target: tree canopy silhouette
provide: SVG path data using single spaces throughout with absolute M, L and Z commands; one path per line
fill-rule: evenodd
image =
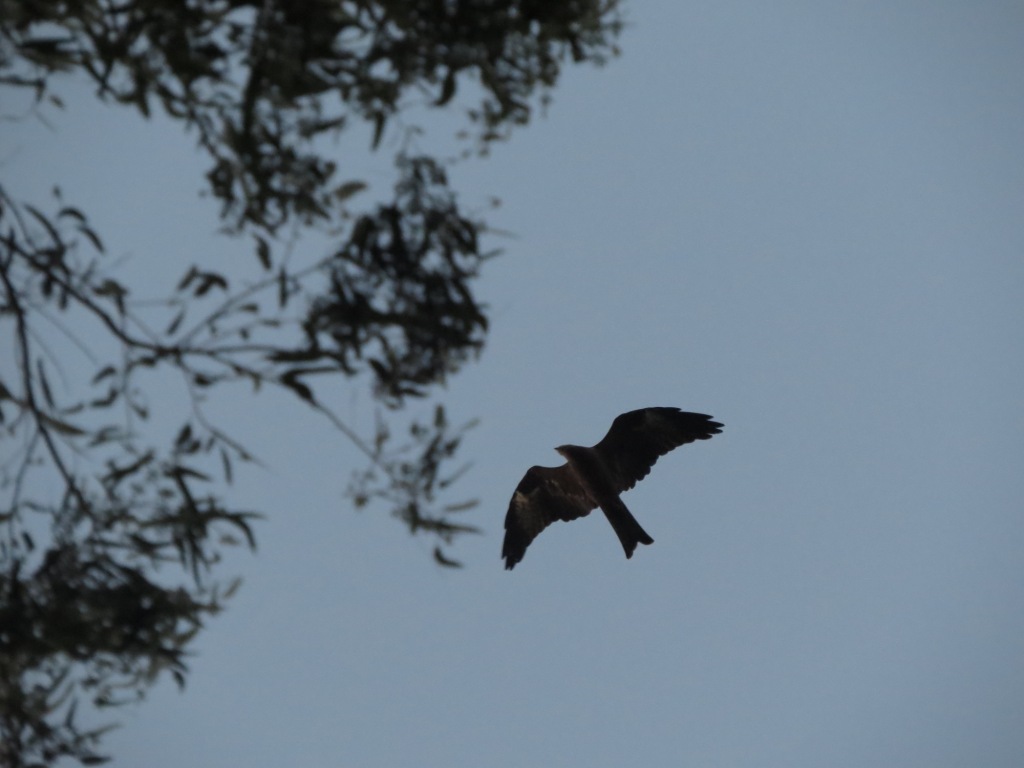
M 104 239 L 75 200 L 25 201 L 7 184 L 0 185 L 0 317 L 16 359 L 0 373 L 0 423 L 6 448 L 0 469 L 0 763 L 6 766 L 45 764 L 64 757 L 97 764 L 102 730 L 78 725 L 78 701 L 105 707 L 139 699 L 163 671 L 184 682 L 186 645 L 236 588 L 215 569 L 226 545 L 255 546 L 253 523 L 263 510 L 238 509 L 229 499 L 234 467 L 255 455 L 219 425 L 207 402 L 214 391 L 280 389 L 323 416 L 368 456 L 366 465 L 355 469 L 347 491 L 354 504 L 383 503 L 412 530 L 436 537 L 435 558 L 443 565 L 455 564 L 446 548 L 458 534 L 475 530 L 456 516 L 473 503 L 443 501 L 463 429 L 452 428 L 440 403 L 398 431 L 392 425 L 412 399 L 422 399 L 480 352 L 487 334 L 486 308 L 474 296 L 474 282 L 490 253 L 481 243 L 487 224 L 461 210 L 441 159 L 414 148 L 415 125 L 396 146 L 394 196 L 355 211 L 355 202 L 367 187 L 325 148 L 325 139 L 365 124 L 373 151 L 412 104 L 462 114 L 467 155 L 483 154 L 546 103 L 565 63 L 601 63 L 611 54 L 622 23 L 617 0 L 216 0 L 81 0 L 74 2 L 0 0 L 0 88 L 29 95 L 34 113 L 61 107 L 59 88 L 68 77 L 88 78 L 99 100 L 178 122 L 209 161 L 203 186 L 216 203 L 225 234 L 251 243 L 253 259 L 224 273 L 206 264 L 186 264 L 159 304 L 142 302 L 104 253 Z M 382 409 L 376 434 L 363 438 L 335 415 L 316 393 L 317 382 L 332 378 L 369 383 Z M 190 402 L 169 436 L 152 431 L 147 390 L 156 375 L 178 382 Z M 288 255 L 300 232 L 326 233 L 336 244 L 298 266 Z M 89 364 L 66 365 L 45 341 L 55 325 Z

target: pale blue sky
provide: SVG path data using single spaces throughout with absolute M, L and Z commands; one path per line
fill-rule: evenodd
M 118 766 L 494 766 L 725 766 L 729 768 L 1014 767 L 1024 764 L 1024 400 L 1024 6 L 1017 2 L 759 3 L 631 2 L 621 57 L 602 70 L 568 71 L 547 114 L 483 161 L 463 164 L 452 175 L 467 205 L 503 198 L 490 222 L 514 234 L 479 286 L 493 310 L 490 342 L 481 360 L 454 379 L 445 396 L 454 420 L 482 418 L 465 446 L 475 465 L 456 492 L 482 500 L 469 519 L 486 532 L 455 547 L 464 571 L 435 569 L 428 540 L 411 538 L 387 516 L 346 509 L 340 496 L 356 457 L 348 444 L 296 407 L 256 411 L 248 400 L 225 405 L 224 416 L 274 469 L 245 475 L 237 497 L 274 513 L 258 527 L 259 553 L 230 561 L 246 580 L 237 598 L 201 637 L 184 694 L 167 681 L 107 739 Z M 68 88 L 69 111 L 51 131 L 2 125 L 4 183 L 44 192 L 55 181 L 88 212 L 129 273 L 244 258 L 216 236 L 212 204 L 196 198 L 203 162 L 175 129 L 97 108 Z M 726 425 L 723 435 L 668 455 L 625 500 L 657 542 L 628 560 L 601 515 L 547 530 L 512 573 L 501 570 L 501 529 L 508 498 L 527 466 L 561 463 L 553 445 L 598 441 L 617 413 L 653 404 L 711 413 Z M 338 392 L 339 411 L 369 430 L 373 407 L 365 393 Z

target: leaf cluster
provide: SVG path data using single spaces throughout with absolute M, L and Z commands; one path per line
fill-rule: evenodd
M 357 219 L 348 242 L 328 261 L 329 287 L 311 306 L 304 323 L 310 357 L 332 359 L 345 371 L 353 371 L 356 359 L 366 358 L 374 373 L 376 389 L 391 405 L 400 405 L 407 396 L 424 396 L 426 386 L 440 382 L 482 348 L 488 321 L 469 287 L 488 255 L 480 250 L 479 225 L 461 215 L 448 188 L 444 169 L 429 157 L 401 158 L 398 163 L 403 175 L 396 188 L 395 201 Z
M 371 123 L 376 147 L 390 122 L 413 98 L 441 108 L 451 103 L 462 83 L 471 94 L 465 113 L 482 148 L 529 120 L 537 91 L 544 102 L 559 76 L 563 61 L 604 63 L 622 26 L 616 0 L 217 0 L 187 4 L 176 0 L 49 2 L 2 0 L 0 18 L 0 82 L 33 88 L 40 98 L 49 93 L 52 74 L 74 70 L 85 71 L 95 83 L 99 97 L 132 106 L 148 117 L 155 104 L 193 129 L 212 162 L 207 178 L 227 222 L 235 226 L 250 224 L 274 230 L 294 215 L 305 221 L 330 218 L 334 198 L 348 181 L 335 181 L 337 165 L 316 149 L 315 138 L 341 131 L 352 122 Z

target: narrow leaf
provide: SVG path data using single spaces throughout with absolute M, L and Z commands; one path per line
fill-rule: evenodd
M 257 256 L 263 269 L 268 271 L 271 269 L 272 263 L 270 247 L 266 239 L 258 235 L 256 236 L 257 244 Z

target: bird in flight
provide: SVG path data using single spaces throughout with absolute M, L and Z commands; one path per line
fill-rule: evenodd
M 533 466 L 526 473 L 513 494 L 505 520 L 505 536 L 502 551 L 506 569 L 512 569 L 523 557 L 528 546 L 548 525 L 557 520 L 569 521 L 585 516 L 598 506 L 602 510 L 622 544 L 627 558 L 631 557 L 638 544 L 652 544 L 653 540 L 640 525 L 622 501 L 620 495 L 646 476 L 659 457 L 679 446 L 699 440 L 705 440 L 721 432 L 722 424 L 711 420 L 709 415 L 686 412 L 670 407 L 651 407 L 628 412 L 617 417 L 605 437 L 593 447 L 563 445 L 555 448 L 568 462 L 558 467 Z

